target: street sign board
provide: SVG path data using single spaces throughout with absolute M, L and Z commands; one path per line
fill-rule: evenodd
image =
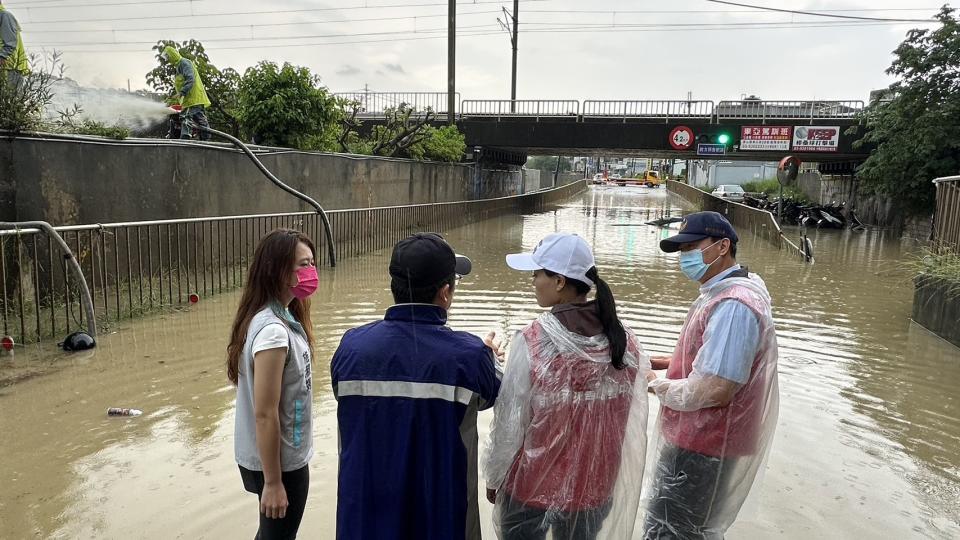
M 741 132 L 739 150 L 744 151 L 789 151 L 790 149 L 792 128 L 788 126 L 743 126 Z
M 795 152 L 801 151 L 810 152 L 837 152 L 840 133 L 840 126 L 795 126 L 793 134 L 792 150 Z
M 692 129 L 686 126 L 677 126 L 671 130 L 668 140 L 672 148 L 676 150 L 686 150 L 690 149 L 694 141 L 694 135 Z
M 720 144 L 706 144 L 702 143 L 697 145 L 697 155 L 716 156 L 721 156 L 726 154 L 726 145 Z

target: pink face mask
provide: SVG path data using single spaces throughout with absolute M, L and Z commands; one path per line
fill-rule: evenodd
M 318 274 L 315 266 L 299 267 L 296 272 L 298 280 L 298 284 L 290 289 L 295 297 L 302 300 L 307 298 L 317 290 L 318 286 Z

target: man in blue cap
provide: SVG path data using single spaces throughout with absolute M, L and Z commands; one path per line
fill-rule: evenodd
M 493 350 L 499 347 L 466 332 L 455 331 L 446 326 L 447 312 L 452 304 L 457 280 L 471 270 L 470 260 L 457 254 L 440 235 L 419 232 L 395 244 L 389 267 L 394 304 L 382 320 L 346 332 L 331 362 L 332 384 L 337 401 L 340 450 L 336 537 L 340 540 L 451 540 L 456 539 L 479 540 L 481 536 L 478 507 L 477 412 L 493 406 L 501 385 Z
M 738 235 L 728 220 L 716 212 L 699 212 L 685 216 L 678 234 L 661 241 L 660 246 L 665 253 L 679 252 L 679 268 L 686 277 L 700 284 L 700 295 L 690 309 L 671 357 L 652 360 L 653 369 L 667 369 L 666 379 L 651 373 L 649 388 L 661 401 L 658 459 L 648 500 L 644 539 L 720 539 L 737 517 L 768 451 L 778 415 L 777 344 L 769 294 L 761 278 L 736 262 Z

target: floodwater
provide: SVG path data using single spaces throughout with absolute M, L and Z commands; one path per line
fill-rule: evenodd
M 960 526 L 960 352 L 909 321 L 912 294 L 909 276 L 897 263 L 916 249 L 881 231 L 860 233 L 823 231 L 814 236 L 818 264 L 809 267 L 744 234 L 738 259 L 763 276 L 773 296 L 780 347 L 781 414 L 756 510 L 743 517 L 729 532 L 729 539 L 790 538 L 959 538 Z M 210 298 L 186 310 L 126 322 L 102 339 L 97 350 L 67 356 L 48 345 L 27 347 L 0 359 L 0 374 L 18 372 L 20 379 L 0 387 L 0 538 L 251 538 L 256 526 L 257 498 L 243 491 L 233 458 L 234 392 L 222 370 L 226 335 L 239 294 L 233 293 Z M 532 248 L 543 235 L 556 230 L 577 232 L 593 243 L 602 276 L 612 285 L 622 315 L 652 355 L 669 353 L 697 288 L 679 273 L 675 257 L 658 252 L 661 231 L 640 223 L 665 211 L 680 212 L 684 208 L 660 188 L 595 188 L 551 212 L 492 220 L 444 232 L 457 250 L 474 258 L 475 270 L 458 288 L 450 326 L 480 334 L 493 329 L 503 334 L 519 328 L 538 314 L 526 273 L 512 272 L 503 265 L 503 254 Z M 336 270 L 323 269 L 313 311 L 317 337 L 315 377 L 315 456 L 311 464 L 311 492 L 301 531 L 303 538 L 333 538 L 336 488 L 336 404 L 331 395 L 327 363 L 345 329 L 379 318 L 390 302 L 386 271 L 389 250 L 342 262 Z M 110 406 L 137 407 L 146 412 L 139 418 L 106 418 Z M 488 539 L 490 506 L 480 499 Z M 480 417 L 482 437 L 490 420 L 489 411 Z

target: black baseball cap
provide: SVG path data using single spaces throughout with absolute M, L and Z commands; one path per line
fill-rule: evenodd
M 716 212 L 704 211 L 690 214 L 684 217 L 680 227 L 680 233 L 660 241 L 661 250 L 668 253 L 679 251 L 682 244 L 697 242 L 705 238 L 729 239 L 734 244 L 738 242 L 738 237 L 734 228 L 724 216 Z
M 449 278 L 455 274 L 466 275 L 470 273 L 472 264 L 469 258 L 456 254 L 451 246 L 438 233 L 416 233 L 396 243 L 393 251 L 388 271 L 393 279 L 408 283 L 411 288 L 429 287 Z

